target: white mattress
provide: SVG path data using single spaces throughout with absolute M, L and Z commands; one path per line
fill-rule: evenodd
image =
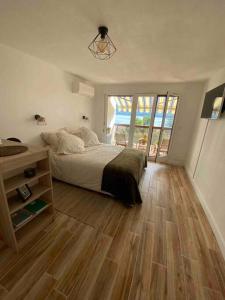
M 104 167 L 122 151 L 125 148 L 120 146 L 115 146 L 107 144 L 102 144 L 95 146 L 86 148 L 85 152 L 80 154 L 64 155 L 59 155 L 53 152 L 51 154 L 51 161 L 53 177 L 54 177 L 65 182 L 89 189 L 100 192 L 103 172 Z

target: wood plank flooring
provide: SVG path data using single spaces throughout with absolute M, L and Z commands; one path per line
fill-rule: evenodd
M 160 299 L 198 299 L 225 299 L 225 264 L 212 231 L 202 208 L 192 188 L 183 168 L 150 163 L 144 174 L 140 187 L 143 199 L 143 204 L 130 209 L 125 208 L 121 203 L 107 196 L 81 189 L 58 181 L 54 181 L 54 193 L 57 211 L 56 220 L 25 245 L 20 253 L 16 254 L 0 242 L 0 299 L 24 299 L 29 300 L 36 299 L 111 300 L 127 299 L 131 300 Z

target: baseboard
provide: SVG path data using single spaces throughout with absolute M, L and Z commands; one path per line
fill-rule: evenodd
M 176 166 L 184 166 L 184 160 L 170 159 L 168 161 L 169 164 Z
M 178 166 L 184 166 L 184 160 L 180 160 L 168 158 L 164 159 L 161 159 L 157 162 L 159 162 L 171 165 Z
M 223 237 L 213 216 L 200 190 L 196 184 L 192 176 L 190 171 L 185 167 L 186 172 L 196 193 L 201 204 L 207 217 L 212 229 L 217 241 L 221 251 L 224 258 L 225 260 L 225 241 Z

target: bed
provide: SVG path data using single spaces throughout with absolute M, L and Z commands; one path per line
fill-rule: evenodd
M 136 203 L 141 203 L 142 201 L 138 186 L 144 169 L 147 165 L 147 161 L 143 152 L 137 150 L 125 148 L 121 146 L 117 146 L 106 144 L 101 144 L 95 146 L 87 147 L 84 152 L 68 155 L 61 155 L 57 154 L 53 151 L 51 151 L 51 160 L 53 177 L 62 181 L 81 187 L 95 191 L 111 194 L 123 201 L 126 205 L 131 206 Z

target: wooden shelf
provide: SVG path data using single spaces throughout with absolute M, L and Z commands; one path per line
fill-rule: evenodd
M 49 171 L 43 170 L 36 170 L 36 174 L 34 177 L 28 178 L 24 177 L 24 175 L 22 174 L 12 177 L 6 180 L 5 181 L 5 192 L 7 193 L 11 192 L 20 187 L 26 184 L 28 184 L 40 178 L 41 177 L 46 175 L 49 174 Z
M 26 223 L 26 226 L 21 227 L 19 231 L 18 229 L 15 233 L 18 245 L 19 250 L 20 249 L 26 244 L 32 242 L 33 238 L 34 240 L 36 236 L 39 233 L 49 225 L 54 219 L 52 213 L 50 213 L 47 208 L 46 210 L 39 214 L 37 218 L 33 218 L 30 222 Z
M 44 211 L 48 208 L 49 208 L 50 204 L 48 204 L 39 211 L 35 214 L 33 214 L 31 218 L 28 218 L 26 222 L 25 222 L 19 226 L 15 228 L 14 229 L 15 233 L 16 232 L 22 228 L 28 223 L 32 221 L 34 219 Z
M 25 202 L 22 202 L 22 201 L 18 195 L 14 196 L 8 199 L 8 202 L 10 214 L 12 214 L 20 209 L 21 209 L 27 205 L 40 197 L 47 192 L 51 190 L 51 188 L 49 187 L 44 186 L 40 184 L 37 184 L 31 188 L 32 194 L 30 198 Z
M 44 147 L 25 145 L 28 146 L 28 150 L 24 153 L 8 157 L 4 157 L 0 158 L 0 232 L 2 238 L 6 244 L 17 252 L 21 249 L 22 244 L 32 241 L 42 233 L 39 230 L 43 231 L 43 226 L 47 226 L 54 218 L 54 205 L 52 187 L 52 180 L 50 168 L 49 153 L 49 148 Z M 13 213 L 23 208 L 30 203 L 38 199 L 38 198 L 42 198 L 48 204 L 41 209 L 38 213 L 34 214 L 22 224 L 15 229 L 11 218 Z M 24 202 L 20 198 L 16 190 L 18 188 L 28 183 L 32 193 L 31 197 Z M 26 178 L 23 171 L 32 165 L 35 168 L 36 172 L 35 176 L 31 178 Z M 7 146 L 10 141 L 3 141 L 3 144 Z M 10 145 L 16 145 L 19 143 L 10 142 Z

